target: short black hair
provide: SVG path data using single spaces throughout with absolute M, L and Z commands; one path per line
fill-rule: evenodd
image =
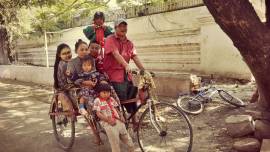
M 93 19 L 94 20 L 101 18 L 102 19 L 105 21 L 105 16 L 103 12 L 99 11 L 95 12 Z
M 101 45 L 95 40 L 97 39 L 92 39 L 89 44 L 88 47 L 89 48 L 91 44 L 95 43 L 96 44 Z
M 104 83 L 100 83 L 97 87 L 97 92 L 99 93 L 103 91 L 107 91 L 110 92 L 111 90 L 111 86 L 108 84 Z

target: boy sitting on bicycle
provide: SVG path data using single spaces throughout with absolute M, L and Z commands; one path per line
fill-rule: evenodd
M 112 152 L 120 152 L 120 139 L 128 146 L 128 150 L 129 152 L 133 152 L 134 150 L 134 146 L 125 126 L 123 117 L 121 116 L 119 112 L 116 108 L 118 105 L 116 101 L 111 96 L 111 86 L 108 84 L 100 84 L 97 89 L 99 93 L 98 97 L 95 99 L 93 109 L 96 113 L 101 122 L 102 127 L 105 129 L 107 135 L 111 146 Z

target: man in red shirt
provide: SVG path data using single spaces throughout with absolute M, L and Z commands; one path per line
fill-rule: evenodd
M 131 92 L 132 88 L 134 88 L 132 81 L 131 69 L 129 65 L 129 61 L 132 60 L 134 61 L 136 65 L 140 70 L 144 70 L 144 68 L 142 64 L 137 55 L 137 53 L 133 43 L 126 37 L 127 31 L 127 22 L 123 19 L 119 19 L 115 21 L 115 33 L 106 38 L 104 49 L 105 49 L 105 54 L 103 66 L 104 70 L 108 75 L 111 82 L 118 96 L 121 101 L 129 99 L 134 97 L 133 93 Z M 133 113 L 137 107 L 136 103 L 130 103 L 124 105 L 128 112 L 129 113 Z M 136 120 L 136 116 L 134 116 L 133 119 L 133 124 L 135 125 L 137 121 Z

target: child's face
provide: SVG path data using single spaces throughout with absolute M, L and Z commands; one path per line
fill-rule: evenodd
M 84 72 L 90 72 L 92 70 L 92 66 L 89 62 L 85 62 L 82 64 L 82 68 Z
M 110 92 L 108 91 L 101 91 L 100 93 L 100 97 L 106 99 L 110 97 Z
M 94 23 L 99 26 L 102 26 L 104 23 L 104 19 L 102 18 L 98 18 L 94 20 Z
M 94 58 L 97 58 L 100 52 L 100 48 L 101 49 L 99 44 L 95 43 L 91 43 L 89 47 L 90 53 Z

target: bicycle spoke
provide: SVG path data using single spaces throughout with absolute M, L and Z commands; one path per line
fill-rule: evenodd
M 52 117 L 52 121 L 54 132 L 55 137 L 59 145 L 65 150 L 67 150 L 71 148 L 73 144 L 75 136 L 75 123 L 70 116 L 62 115 L 56 115 Z M 57 112 L 56 110 L 55 112 Z

